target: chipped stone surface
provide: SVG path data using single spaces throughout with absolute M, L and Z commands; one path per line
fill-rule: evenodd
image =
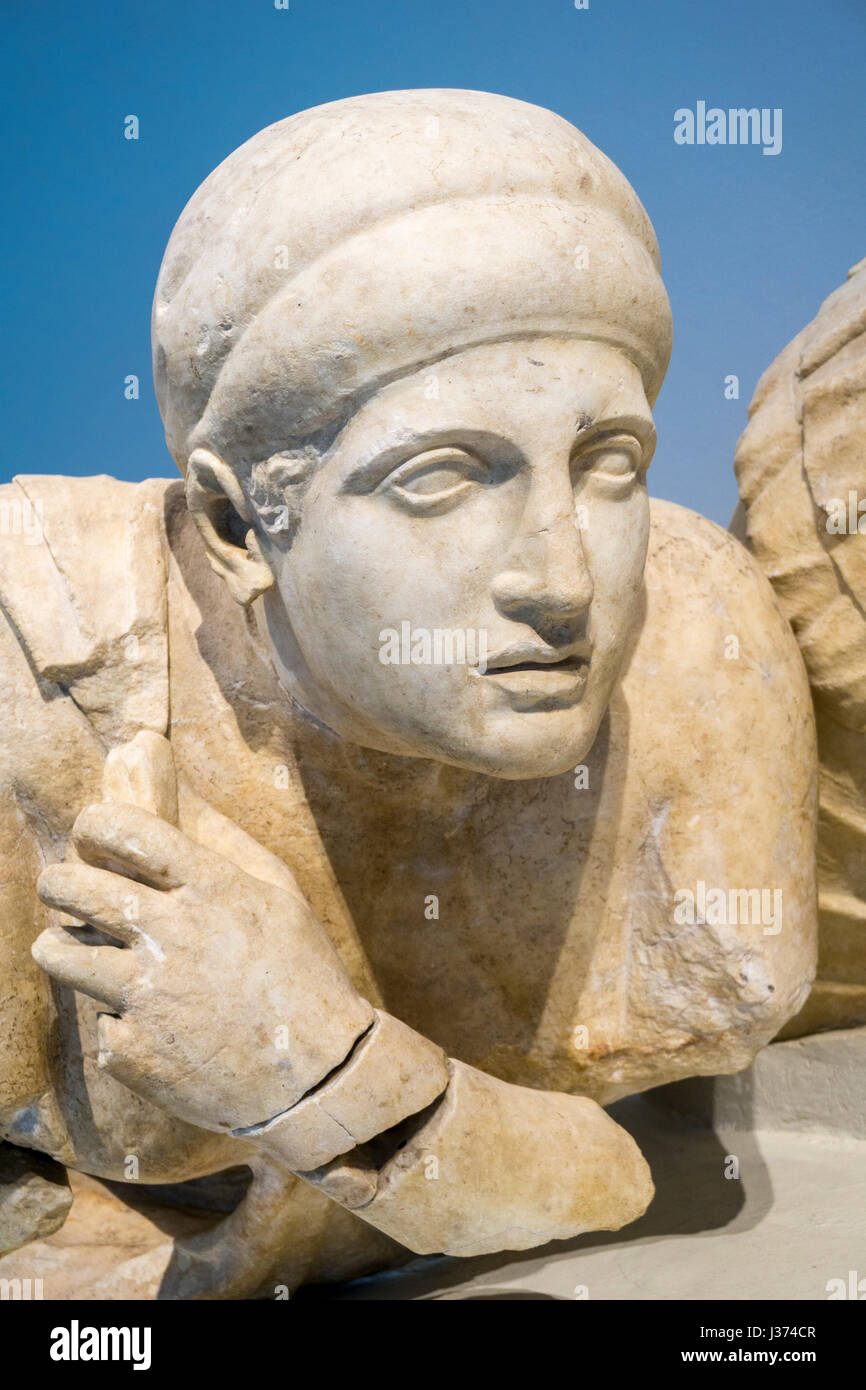
M 64 1168 L 42 1154 L 28 1153 L 7 1144 L 0 1144 L 0 1255 L 6 1254 L 32 1242 L 44 1239 L 63 1225 L 72 1203 L 72 1195 Z

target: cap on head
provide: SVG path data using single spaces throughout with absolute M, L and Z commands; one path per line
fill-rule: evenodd
M 153 311 L 154 378 L 169 448 L 182 471 L 194 446 L 205 443 L 248 465 L 280 450 L 298 446 L 347 417 L 353 402 L 386 381 L 468 346 L 522 336 L 560 333 L 618 345 L 637 364 L 651 403 L 659 390 L 671 352 L 671 314 L 660 275 L 657 243 L 646 213 L 626 179 L 578 130 L 552 112 L 501 95 L 434 89 L 366 95 L 318 107 L 276 123 L 241 146 L 210 175 L 184 210 L 168 243 L 157 285 Z

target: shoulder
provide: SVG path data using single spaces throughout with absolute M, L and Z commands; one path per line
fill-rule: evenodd
M 53 823 L 52 807 L 63 822 L 65 793 L 96 776 L 105 749 L 146 727 L 164 730 L 168 704 L 165 598 L 164 511 L 174 485 L 166 479 L 132 484 L 104 476 L 82 478 L 28 475 L 0 487 L 0 703 L 7 732 L 0 744 L 0 775 L 7 789 L 15 789 L 24 805 L 35 807 Z
M 635 730 L 652 742 L 664 731 L 678 749 L 678 765 L 687 770 L 700 762 L 704 781 L 718 782 L 720 794 L 746 781 L 763 798 L 783 789 L 804 795 L 814 784 L 816 761 L 813 707 L 807 677 L 797 643 L 758 564 L 735 536 L 687 509 L 671 503 L 654 501 L 645 582 L 645 610 L 623 684 Z M 742 800 L 739 817 L 757 809 Z
M 781 632 L 790 630 L 775 602 L 771 587 L 754 558 L 737 536 L 708 519 L 678 504 L 658 499 L 650 499 L 651 523 L 646 575 L 649 590 L 658 595 L 672 588 L 682 597 L 692 594 L 697 606 L 716 607 L 721 592 L 728 597 L 733 609 L 758 601 L 774 614 L 773 628 Z M 688 589 L 684 591 L 683 580 L 688 580 Z
M 629 749 L 625 809 L 635 846 L 636 881 L 656 882 L 658 900 L 666 905 L 660 918 L 649 912 L 638 928 L 644 968 L 633 987 L 641 997 L 641 1016 L 663 1020 L 672 997 L 697 1034 L 728 1036 L 728 1055 L 711 1057 L 716 1070 L 734 1070 L 798 1008 L 815 968 L 815 834 L 817 762 L 813 711 L 807 678 L 797 644 L 759 567 L 737 539 L 708 520 L 671 503 L 654 503 L 646 579 L 646 609 L 624 680 L 613 705 Z M 784 903 L 783 926 L 730 919 L 673 927 L 669 901 L 682 889 L 698 894 L 702 883 L 729 893 L 757 889 Z
M 103 476 L 83 478 L 31 475 L 18 477 L 0 489 L 0 608 L 5 618 L 4 643 L 16 642 L 36 681 L 60 686 L 75 702 L 109 745 L 146 726 L 163 731 L 167 716 L 167 656 L 165 608 L 165 509 L 178 485 L 162 478 L 134 484 Z
M 651 528 L 646 570 L 646 617 L 634 651 L 638 662 L 650 656 L 649 646 L 664 650 L 681 682 L 697 682 L 718 696 L 739 694 L 741 706 L 751 699 L 778 702 L 788 708 L 799 708 L 807 725 L 811 723 L 811 701 L 805 669 L 796 642 L 769 583 L 751 554 L 733 534 L 682 506 L 653 499 L 651 506 Z

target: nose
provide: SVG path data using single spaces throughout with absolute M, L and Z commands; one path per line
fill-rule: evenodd
M 570 640 L 579 622 L 585 618 L 593 596 L 593 583 L 576 520 L 571 483 L 566 474 L 564 482 L 549 478 L 531 484 L 530 493 L 522 518 L 520 532 L 509 549 L 504 566 L 493 581 L 492 592 L 496 607 L 504 616 L 528 624 L 555 641 Z

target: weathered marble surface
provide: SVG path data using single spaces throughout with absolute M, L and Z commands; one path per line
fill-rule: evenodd
M 64 1224 L 72 1203 L 72 1195 L 64 1169 L 50 1159 L 6 1144 L 0 1144 L 0 1251 L 6 1253 L 50 1235 Z
M 740 1070 L 803 1004 L 815 964 L 815 756 L 812 702 L 797 645 L 758 566 L 734 537 L 680 507 L 648 501 L 645 477 L 656 441 L 651 411 L 670 353 L 670 320 L 652 227 L 627 181 L 576 131 L 551 113 L 484 93 L 422 92 L 357 98 L 278 123 L 229 157 L 185 209 L 166 254 L 154 304 L 154 370 L 169 443 L 185 483 L 24 477 L 3 490 L 6 507 L 30 507 L 40 525 L 0 549 L 2 707 L 17 736 L 3 744 L 0 850 L 8 864 L 2 946 L 11 995 L 0 1046 L 0 1121 L 5 1138 L 104 1179 L 176 1184 L 247 1162 L 255 1175 L 247 1195 L 221 1226 L 181 1238 L 170 1260 L 151 1255 L 141 1287 L 168 1297 L 236 1297 L 401 1260 L 405 1249 L 467 1254 L 521 1248 L 635 1220 L 653 1196 L 649 1170 L 634 1141 L 600 1106 L 668 1079 Z M 486 662 L 382 662 L 382 629 L 484 634 Z
M 866 1023 L 866 613 L 866 264 L 863 260 L 763 375 L 751 404 L 749 424 L 737 447 L 736 470 L 744 507 L 736 526 L 767 574 L 800 644 L 815 700 L 820 768 L 818 863 L 820 936 L 818 977 L 805 1007 L 783 1032 L 785 1037 Z

